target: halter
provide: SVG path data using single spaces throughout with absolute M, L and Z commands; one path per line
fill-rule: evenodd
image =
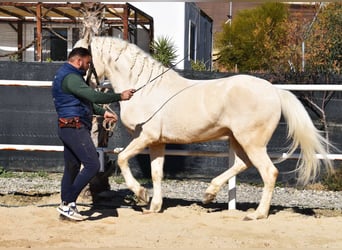
M 91 57 L 90 66 L 87 74 L 86 81 L 87 85 L 90 85 L 90 81 L 92 73 L 94 76 L 96 81 L 96 85 L 99 86 L 100 84 L 96 70 L 93 62 L 91 50 L 91 46 L 89 43 L 88 50 L 90 53 Z
M 89 87 L 90 83 L 91 75 L 93 74 L 95 78 L 97 87 L 101 85 L 100 84 L 98 77 L 93 61 L 92 56 L 91 57 L 90 66 L 88 71 L 87 73 L 86 82 Z M 108 120 L 104 119 L 102 125 L 105 130 L 109 133 L 112 133 L 108 136 L 111 137 L 114 129 L 116 125 L 116 122 L 110 121 L 106 121 Z M 115 112 L 110 108 L 108 104 L 103 105 L 103 107 L 107 110 L 115 114 Z M 90 53 L 91 56 L 91 47 L 89 43 L 88 49 Z

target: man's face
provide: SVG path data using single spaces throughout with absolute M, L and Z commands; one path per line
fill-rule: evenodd
M 80 70 L 87 71 L 89 68 L 91 60 L 91 57 L 89 56 L 85 56 L 87 57 L 79 57 L 77 60 L 78 69 Z

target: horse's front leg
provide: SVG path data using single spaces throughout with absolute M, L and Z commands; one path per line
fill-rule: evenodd
M 162 187 L 161 185 L 163 177 L 163 169 L 164 161 L 165 149 L 165 145 L 163 144 L 158 144 L 160 145 L 156 145 L 150 146 L 151 171 L 151 175 L 153 183 L 153 195 L 150 206 L 150 209 L 143 212 L 147 213 L 155 213 L 160 211 L 162 206 Z
M 133 157 L 143 150 L 145 149 L 145 144 L 143 140 L 139 137 L 137 137 L 121 152 L 119 153 L 117 161 L 124 179 L 127 186 L 137 197 L 140 202 L 144 202 L 146 205 L 149 201 L 149 198 L 147 190 L 139 184 L 139 183 L 133 176 L 130 169 L 128 161 Z

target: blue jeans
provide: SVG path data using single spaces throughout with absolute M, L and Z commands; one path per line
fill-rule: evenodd
M 91 138 L 90 132 L 88 128 L 82 126 L 81 128 L 58 128 L 58 135 L 64 146 L 64 163 L 65 161 L 64 171 L 61 183 L 61 200 L 67 203 L 75 202 L 83 189 L 97 173 L 100 167 L 100 164 L 95 146 Z M 80 170 L 81 164 L 83 164 L 82 170 Z

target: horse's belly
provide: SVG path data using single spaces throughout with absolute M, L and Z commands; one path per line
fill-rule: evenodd
M 190 143 L 206 141 L 218 139 L 229 135 L 230 131 L 228 127 L 223 126 L 199 119 L 179 119 L 179 117 L 174 120 L 169 120 L 162 124 L 161 135 L 161 140 L 165 143 Z

